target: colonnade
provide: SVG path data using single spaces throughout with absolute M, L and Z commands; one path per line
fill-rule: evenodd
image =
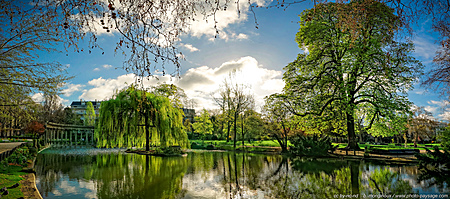
M 65 146 L 90 145 L 95 145 L 94 134 L 94 126 L 81 126 L 77 125 L 59 124 L 50 122 L 46 124 L 46 130 L 43 136 L 44 141 L 45 145 L 51 145 L 56 147 Z

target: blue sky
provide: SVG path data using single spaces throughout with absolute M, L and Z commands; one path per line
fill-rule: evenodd
M 292 5 L 285 10 L 274 8 L 269 9 L 261 8 L 255 8 L 258 25 L 256 29 L 253 14 L 249 12 L 245 1 L 242 5 L 240 15 L 232 8 L 220 13 L 217 18 L 220 31 L 218 38 L 214 39 L 214 33 L 213 24 L 202 21 L 192 25 L 190 30 L 180 38 L 178 45 L 179 49 L 185 56 L 186 60 L 181 62 L 181 78 L 177 79 L 169 76 L 160 76 L 158 82 L 154 77 L 144 84 L 148 86 L 154 85 L 160 82 L 173 83 L 184 89 L 188 96 L 197 102 L 196 108 L 214 109 L 216 106 L 211 96 L 216 92 L 228 72 L 234 69 L 240 70 L 239 81 L 249 85 L 255 96 L 257 106 L 263 106 L 263 97 L 276 92 L 280 92 L 284 85 L 282 79 L 283 67 L 297 58 L 298 53 L 302 52 L 295 41 L 295 35 L 299 28 L 298 16 L 304 9 L 312 7 L 312 1 Z M 134 82 L 134 76 L 125 72 L 122 68 L 123 57 L 119 55 L 114 56 L 116 33 L 107 33 L 103 30 L 99 30 L 99 43 L 103 48 L 105 53 L 97 48 L 91 54 L 84 52 L 77 53 L 72 51 L 59 53 L 42 54 L 40 59 L 48 61 L 57 61 L 66 66 L 69 74 L 75 76 L 68 84 L 64 85 L 62 94 L 60 95 L 63 105 L 68 106 L 74 100 L 102 100 L 110 98 L 114 91 Z M 434 42 L 437 38 L 431 29 L 431 21 L 422 21 L 414 27 L 416 35 L 412 39 L 416 46 L 416 50 L 413 55 L 426 66 L 425 72 L 431 68 L 434 53 L 439 46 Z M 447 102 L 434 91 L 429 91 L 417 84 L 414 89 L 408 92 L 409 98 L 415 105 L 424 107 L 439 119 L 450 119 L 450 111 L 443 109 Z M 166 71 L 170 72 L 176 69 L 168 67 Z M 263 1 L 257 1 L 262 5 Z

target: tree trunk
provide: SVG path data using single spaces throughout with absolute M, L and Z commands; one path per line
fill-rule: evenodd
M 282 138 L 278 138 L 280 137 L 276 134 L 274 134 L 275 137 L 279 144 L 282 149 L 282 153 L 287 152 L 287 142 L 283 142 L 283 139 Z
M 244 132 L 244 116 L 242 116 L 241 128 L 242 132 L 242 145 L 245 149 L 245 145 L 244 140 L 245 142 L 244 135 L 245 135 Z
M 147 113 L 145 116 L 145 121 L 144 130 L 146 138 L 146 151 L 149 151 L 150 150 L 149 141 L 150 143 L 149 134 L 149 125 L 148 118 L 149 120 Z
M 418 139 L 419 137 L 417 129 L 416 128 L 414 143 L 414 148 L 417 148 Z
M 359 179 L 360 177 L 359 166 L 358 162 L 351 162 L 349 163 L 350 171 L 351 185 L 352 195 L 358 195 L 360 194 L 359 187 L 360 189 Z
M 236 148 L 236 143 L 237 139 L 236 141 L 237 137 L 237 116 L 235 113 L 234 122 L 234 140 L 233 138 L 234 143 L 233 144 L 235 150 Z
M 407 142 L 408 138 L 406 132 L 404 135 L 404 145 L 405 149 L 407 146 Z M 408 135 L 410 133 L 410 129 L 408 127 Z
M 285 136 L 284 139 L 285 139 L 285 149 L 284 149 L 284 152 L 287 152 L 289 150 L 287 148 L 288 147 L 288 137 L 287 134 Z M 283 150 L 283 149 L 282 149 Z M 282 152 L 283 152 L 283 151 Z
M 347 122 L 348 140 L 348 144 L 347 149 L 353 149 L 358 150 L 360 149 L 356 141 L 356 137 L 355 132 L 354 123 L 353 110 L 352 113 L 347 113 Z
M 288 133 L 287 129 L 284 124 L 284 122 L 281 122 L 283 130 L 282 137 L 283 135 L 284 136 L 284 140 L 283 141 L 283 137 L 280 140 L 277 135 L 276 138 L 280 144 L 280 145 L 282 149 L 282 153 L 287 152 L 287 144 L 288 146 L 287 137 Z
M 227 142 L 226 140 L 227 144 L 229 141 L 230 127 L 230 122 L 228 119 L 227 124 L 227 136 L 226 138 Z

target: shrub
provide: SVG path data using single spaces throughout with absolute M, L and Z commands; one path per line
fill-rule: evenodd
M 2 164 L 6 165 L 7 164 L 13 164 L 17 165 L 26 166 L 27 160 L 31 159 L 37 152 L 35 148 L 33 147 L 29 148 L 26 146 L 25 146 L 15 150 L 9 157 L 2 161 Z
M 327 137 L 318 137 L 317 135 L 309 136 L 297 135 L 299 136 L 296 136 L 291 139 L 291 144 L 294 145 L 290 147 L 290 152 L 295 155 L 320 156 L 322 156 L 327 154 L 329 150 L 333 148 L 331 141 L 332 140 Z
M 441 142 L 441 146 L 445 149 L 443 150 L 450 150 L 450 127 L 448 127 L 444 128 L 442 131 L 438 132 L 441 134 L 438 136 L 438 140 L 439 138 Z
M 180 146 L 173 146 L 169 147 L 161 148 L 161 152 L 164 154 L 169 155 L 177 154 L 181 154 L 183 153 Z

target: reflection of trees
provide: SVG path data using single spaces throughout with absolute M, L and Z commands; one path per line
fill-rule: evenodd
M 46 195 L 54 189 L 55 185 L 63 174 L 68 175 L 70 179 L 90 179 L 97 183 L 97 194 L 98 198 L 145 198 L 149 196 L 157 198 L 174 198 L 181 191 L 182 183 L 182 179 L 187 169 L 187 162 L 185 158 L 166 158 L 150 156 L 149 157 L 131 154 L 103 154 L 95 156 L 67 156 L 55 154 L 44 154 L 36 167 L 37 173 L 40 179 L 41 189 Z
M 386 168 L 384 169 L 377 169 L 371 173 L 368 177 L 370 192 L 371 193 L 383 195 L 400 194 L 408 194 L 412 193 L 412 187 L 408 181 L 403 180 L 399 172 L 393 172 Z
M 444 150 L 442 153 L 439 148 L 435 146 L 434 151 L 427 150 L 427 154 L 417 154 L 416 156 L 419 162 L 418 167 L 420 174 L 418 178 L 419 181 L 425 183 L 429 187 L 435 186 L 442 191 L 446 188 L 450 181 L 450 170 L 449 166 L 450 158 L 450 153 L 448 150 Z
M 391 194 L 412 193 L 412 187 L 407 180 L 403 180 L 399 172 L 392 172 L 389 170 L 376 170 L 372 172 L 362 172 L 360 163 L 355 161 L 325 160 L 318 160 L 304 159 L 296 158 L 291 163 L 293 171 L 289 172 L 287 167 L 285 169 L 273 174 L 266 183 L 266 189 L 271 191 L 272 197 L 289 198 L 335 198 L 336 194 L 350 195 L 361 194 Z
M 217 198 L 243 198 L 260 197 L 262 193 L 267 198 L 333 198 L 337 194 L 369 194 L 412 193 L 411 184 L 403 178 L 401 174 L 413 175 L 412 180 L 417 173 L 416 167 L 389 167 L 389 169 L 373 169 L 380 167 L 367 164 L 362 164 L 358 161 L 348 161 L 336 159 L 305 159 L 299 158 L 291 159 L 286 157 L 241 153 L 220 153 L 200 152 L 190 154 L 185 158 L 167 158 L 129 154 L 104 154 L 93 156 L 78 156 L 47 154 L 40 154 L 36 167 L 42 189 L 43 194 L 51 192 L 58 185 L 58 181 L 62 175 L 68 175 L 70 179 L 82 180 L 86 179 L 94 181 L 96 185 L 98 198 L 146 198 L 150 196 L 157 198 L 175 198 L 179 197 L 194 198 L 207 194 Z
M 287 162 L 285 171 L 280 171 L 280 175 L 276 175 L 267 182 L 266 182 L 268 190 L 272 190 L 272 197 L 291 198 L 334 198 L 334 194 L 352 194 L 352 185 L 357 183 L 351 183 L 351 170 L 356 168 L 356 172 L 359 172 L 358 165 L 354 166 L 350 165 L 342 161 L 320 161 L 314 160 L 294 159 L 290 165 L 294 165 L 292 173 L 287 170 Z M 325 170 L 320 171 L 317 168 L 321 168 L 323 164 L 331 166 Z M 308 162 L 308 165 L 301 166 L 303 162 Z M 359 191 L 359 187 L 355 187 L 355 189 Z M 358 182 L 359 184 L 359 179 L 357 178 Z M 318 166 L 315 168 L 314 165 Z

